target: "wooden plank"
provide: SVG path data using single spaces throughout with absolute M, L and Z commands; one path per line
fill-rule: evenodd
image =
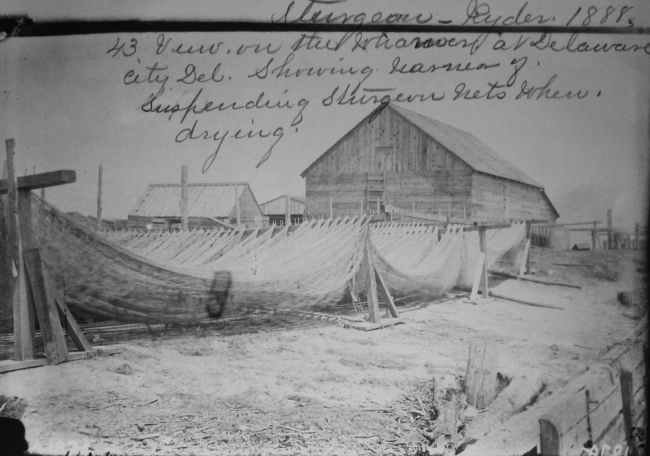
M 47 358 L 40 358 L 36 359 L 19 361 L 11 360 L 6 360 L 0 361 L 0 374 L 25 369 L 42 366 L 48 364 Z
M 546 285 L 559 286 L 578 289 L 582 288 L 581 286 L 559 282 L 544 281 L 544 280 L 529 278 L 531 277 L 522 277 L 518 275 L 512 274 L 506 272 L 489 270 L 490 273 L 498 276 L 520 280 L 525 281 L 543 284 Z
M 382 277 L 377 269 L 375 269 L 376 280 L 379 292 L 383 299 L 386 304 L 387 309 L 391 316 L 395 318 L 399 318 L 399 315 L 393 300 L 385 283 Z
M 17 188 L 20 190 L 31 190 L 62 185 L 76 182 L 76 173 L 72 170 L 61 170 L 51 172 L 22 176 L 17 178 Z M 0 194 L 8 193 L 9 186 L 8 182 L 12 179 L 8 177 L 8 179 L 0 181 Z M 13 149 L 13 139 L 10 139 L 11 143 Z
M 496 345 L 492 342 L 478 338 L 470 343 L 468 359 L 465 380 L 465 389 L 468 403 L 479 409 L 485 409 L 494 401 L 496 392 L 496 387 L 498 363 L 498 353 Z
M 56 305 L 52 296 L 46 283 L 48 279 L 41 260 L 40 249 L 32 249 L 24 252 L 25 267 L 28 276 L 41 331 L 46 355 L 49 364 L 58 364 L 67 360 L 68 354 L 67 346 L 65 340 L 58 316 Z
M 367 322 L 351 322 L 346 321 L 343 326 L 364 331 L 369 331 L 393 326 L 405 322 L 400 318 L 390 318 L 377 323 Z
M 49 290 L 52 294 L 58 308 L 59 316 L 61 321 L 66 323 L 68 329 L 68 333 L 70 336 L 77 349 L 81 351 L 91 351 L 92 347 L 80 328 L 65 302 L 63 295 L 60 291 L 53 287 L 51 281 L 49 284 Z
M 625 433 L 628 449 L 628 454 L 631 456 L 638 456 L 638 451 L 633 436 L 633 418 L 634 412 L 632 406 L 632 400 L 634 392 L 632 374 L 632 372 L 624 367 L 620 366 L 619 369 L 619 377 L 621 393 L 623 420 L 624 418 Z
M 561 435 L 558 424 L 553 416 L 543 416 L 539 419 L 540 435 L 540 450 L 541 456 L 561 456 L 562 452 L 561 441 Z

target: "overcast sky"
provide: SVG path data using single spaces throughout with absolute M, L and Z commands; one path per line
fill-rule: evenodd
M 351 50 L 353 38 L 337 52 L 296 50 L 288 68 L 330 67 L 347 70 L 353 67 L 357 74 L 276 78 L 270 71 L 290 57 L 299 33 L 211 33 L 163 34 L 156 33 L 8 39 L 0 44 L 5 109 L 1 115 L 5 137 L 15 137 L 18 174 L 63 169 L 77 170 L 78 183 L 47 191 L 48 200 L 65 210 L 95 214 L 98 165 L 104 166 L 104 218 L 125 218 L 148 184 L 179 182 L 181 164 L 189 165 L 190 182 L 248 181 L 260 203 L 285 193 L 304 195 L 305 183 L 299 174 L 376 106 L 371 103 L 361 106 L 325 106 L 323 102 L 339 86 L 338 96 L 349 83 L 353 87 L 363 80 L 359 94 L 378 94 L 364 89 L 394 88 L 392 93 L 445 95 L 443 100 L 407 103 L 400 105 L 471 133 L 544 186 L 564 221 L 605 220 L 606 209 L 613 208 L 616 223 L 626 225 L 645 221 L 648 166 L 648 92 L 649 56 L 643 52 L 573 53 L 532 49 L 526 45 L 515 51 L 493 51 L 499 37 L 490 36 L 475 54 L 460 48 Z M 186 105 L 198 95 L 197 105 L 254 101 L 264 92 L 264 99 L 296 105 L 290 108 L 215 111 L 210 113 L 167 116 L 143 112 L 147 101 L 163 87 L 161 82 L 127 84 L 137 75 L 143 80 L 156 64 L 155 76 L 169 76 L 155 103 Z M 268 138 L 225 139 L 209 171 L 201 173 L 207 158 L 214 152 L 219 140 L 181 140 L 196 120 L 198 131 L 263 132 Z M 453 100 L 460 83 L 485 95 L 490 83 L 504 84 L 526 59 L 504 99 Z M 494 67 L 464 72 L 439 70 L 420 75 L 389 74 L 397 57 L 401 65 L 422 62 L 425 67 L 450 63 L 477 68 L 481 64 Z M 516 99 L 522 87 L 543 86 L 554 77 L 552 91 L 589 93 L 583 100 Z M 650 38 L 636 37 L 581 35 L 580 42 L 646 44 Z M 179 55 L 171 51 L 176 46 L 216 45 L 222 42 L 216 55 Z M 276 53 L 235 52 L 241 45 L 268 44 Z M 419 35 L 423 37 L 475 40 L 475 35 Z M 238 16 L 237 10 L 212 10 L 210 18 Z M 188 83 L 202 72 L 209 79 L 219 64 L 213 81 Z M 256 165 L 278 137 L 270 158 L 257 169 Z M 163 7 L 146 13 L 154 16 L 173 12 L 172 6 Z M 387 34 L 390 43 L 416 35 Z M 108 52 L 118 42 L 127 44 L 121 51 Z M 131 39 L 137 40 L 135 55 L 129 55 Z M 263 18 L 274 12 L 268 9 L 255 11 Z M 275 11 L 284 11 L 288 2 L 278 2 Z M 41 10 L 44 17 L 57 17 L 52 10 Z M 502 38 L 513 45 L 519 34 Z M 163 52 L 156 43 L 171 40 Z M 342 32 L 322 36 L 340 40 Z M 568 36 L 552 37 L 565 44 Z M 359 11 L 363 3 L 349 1 Z M 368 11 L 383 11 L 374 5 Z

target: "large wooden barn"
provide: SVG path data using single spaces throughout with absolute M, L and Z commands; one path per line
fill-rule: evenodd
M 190 228 L 207 227 L 234 227 L 239 224 L 247 227 L 262 226 L 267 219 L 262 213 L 248 183 L 244 182 L 234 183 L 212 183 L 188 184 L 188 220 Z M 129 227 L 174 228 L 179 227 L 181 222 L 181 184 L 150 184 L 129 214 L 127 223 Z
M 300 175 L 306 179 L 306 213 L 310 215 L 341 214 L 363 211 L 368 212 L 384 212 L 386 208 L 394 208 L 395 212 L 432 214 L 453 220 L 482 221 L 507 220 L 540 220 L 555 221 L 559 215 L 540 184 L 500 156 L 471 134 L 398 106 L 390 104 L 375 117 L 371 113 L 326 151 Z

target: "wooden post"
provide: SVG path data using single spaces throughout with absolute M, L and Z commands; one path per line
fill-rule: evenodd
M 360 201 L 359 212 L 360 216 L 363 216 L 363 211 L 364 213 L 363 208 L 363 198 L 361 198 Z
M 329 216 L 331 220 L 333 217 L 333 201 L 331 197 L 329 199 Z
M 481 226 L 479 229 L 479 240 L 480 252 L 484 254 L 483 270 L 481 278 L 481 285 L 483 298 L 486 299 L 489 297 L 488 279 L 488 264 L 487 247 L 486 232 L 487 230 L 485 226 Z
M 181 176 L 181 229 L 186 232 L 189 228 L 188 217 L 188 169 L 187 165 L 182 165 Z
M 634 241 L 635 249 L 638 250 L 639 250 L 639 241 L 640 227 L 639 223 L 636 223 L 635 226 L 635 243 Z
M 561 456 L 561 433 L 556 420 L 550 416 L 543 416 L 539 419 L 540 435 L 540 450 L 541 456 Z
M 55 302 L 48 285 L 48 278 L 41 259 L 40 253 L 40 249 L 25 250 L 25 263 L 37 313 L 46 356 L 48 360 L 48 364 L 58 364 L 67 360 L 68 356 L 68 351 Z
M 377 198 L 376 205 L 377 214 L 380 214 L 380 200 L 378 199 Z
M 449 202 L 447 205 L 447 222 L 450 223 L 451 215 L 451 205 Z
M 465 380 L 465 389 L 468 403 L 479 409 L 485 409 L 494 401 L 496 392 L 498 361 L 498 351 L 496 345 L 492 342 L 483 339 L 475 340 L 470 343 L 468 359 Z
M 598 232 L 597 223 L 598 222 L 594 221 L 594 225 L 592 233 L 592 250 L 596 250 L 597 246 L 597 240 Z
M 464 221 L 467 221 L 467 210 L 466 206 L 463 206 L 463 217 Z
M 391 314 L 390 315 L 395 318 L 399 318 L 399 314 L 395 305 L 392 297 L 389 292 L 388 288 L 384 282 L 383 278 L 375 268 L 373 268 L 375 271 L 376 281 L 378 290 L 385 302 L 387 310 L 387 314 Z
M 634 427 L 633 418 L 634 414 L 633 405 L 633 398 L 634 394 L 632 373 L 629 369 L 619 366 L 619 376 L 622 401 L 622 411 L 624 422 L 625 433 L 627 442 L 628 452 L 629 456 L 638 456 L 638 452 L 632 432 L 632 428 Z
M 612 210 L 608 208 L 607 213 L 607 249 L 611 250 L 613 245 L 612 226 Z
M 17 181 L 14 170 L 14 153 L 15 143 L 13 139 L 7 139 L 5 143 L 7 156 L 8 214 L 8 231 L 7 242 L 11 255 L 10 265 L 13 276 L 11 280 L 12 288 L 10 296 L 13 309 L 14 347 L 14 358 L 17 361 L 34 359 L 34 316 L 33 307 L 29 305 L 26 275 L 22 253 L 21 230 L 19 215 L 20 199 Z M 31 213 L 31 201 L 28 207 Z M 29 190 L 26 195 L 29 197 Z M 27 227 L 31 230 L 31 226 Z
M 526 232 L 525 237 L 526 241 L 523 254 L 522 261 L 520 266 L 519 275 L 530 274 L 530 261 L 531 239 L 531 233 L 532 229 L 530 221 L 526 221 Z
M 369 230 L 366 235 L 365 248 L 365 256 L 368 266 L 367 296 L 369 315 L 369 321 L 372 323 L 380 323 L 380 315 L 379 311 L 376 278 L 374 263 L 374 257 L 370 240 Z
M 101 232 L 101 225 L 102 203 L 102 186 L 103 170 L 103 166 L 99 164 L 98 177 L 98 182 L 97 205 L 97 230 Z
M 291 225 L 290 204 L 290 197 L 287 193 L 287 195 L 285 195 L 285 225 L 287 226 Z

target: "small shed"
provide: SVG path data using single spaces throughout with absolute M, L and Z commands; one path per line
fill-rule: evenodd
M 235 227 L 239 224 L 246 227 L 263 226 L 266 219 L 263 215 L 248 183 L 244 182 L 232 183 L 210 183 L 188 184 L 188 223 L 190 228 L 209 227 Z M 180 227 L 181 219 L 181 184 L 150 184 L 129 214 L 127 223 L 129 227 L 174 228 Z
M 302 223 L 306 205 L 305 198 L 296 196 L 283 195 L 261 204 L 260 208 L 263 214 L 269 218 L 269 224 L 283 225 L 285 222 L 288 206 L 291 224 L 297 224 Z
M 494 221 L 507 219 L 556 221 L 559 215 L 545 192 L 544 187 L 468 132 L 459 129 L 393 104 L 389 104 L 381 112 L 373 111 L 321 155 L 301 174 L 306 180 L 306 211 L 308 215 L 345 213 L 351 211 L 386 211 L 387 205 L 402 213 L 442 214 L 452 219 L 471 221 Z

